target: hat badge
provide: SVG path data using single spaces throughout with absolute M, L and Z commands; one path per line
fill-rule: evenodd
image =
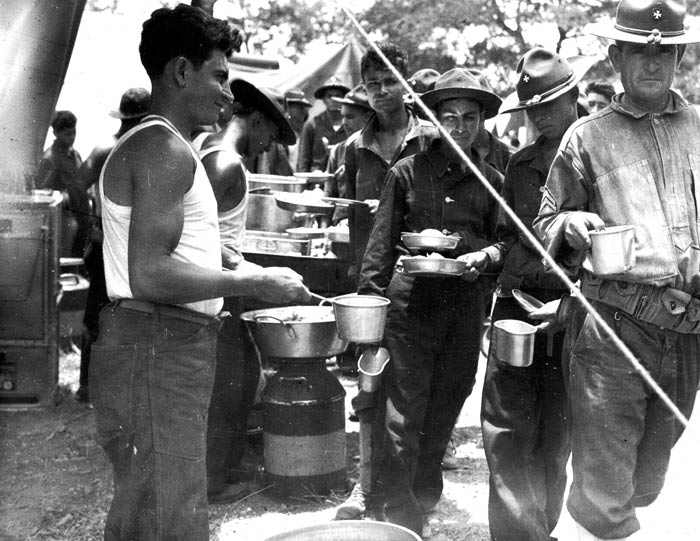
M 522 78 L 522 80 L 524 83 L 528 83 L 530 79 L 530 76 L 528 74 L 524 74 Z
M 657 8 L 653 10 L 652 14 L 653 18 L 657 21 L 661 19 L 663 16 L 661 9 Z

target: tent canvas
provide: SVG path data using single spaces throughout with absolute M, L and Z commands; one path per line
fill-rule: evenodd
M 351 88 L 360 83 L 360 61 L 365 50 L 358 42 L 356 38 L 352 37 L 345 43 L 338 45 L 328 45 L 303 57 L 299 62 L 291 66 L 278 69 L 270 69 L 270 63 L 254 62 L 249 61 L 250 57 L 242 57 L 242 62 L 237 62 L 235 53 L 229 64 L 231 78 L 238 77 L 246 80 L 254 85 L 273 89 L 282 93 L 293 88 L 300 88 L 312 103 L 314 90 L 320 86 L 332 76 L 336 76 Z

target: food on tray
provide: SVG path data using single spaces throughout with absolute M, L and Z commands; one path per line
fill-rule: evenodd
M 420 232 L 421 235 L 432 236 L 443 236 L 442 232 L 436 229 L 432 229 L 428 228 L 430 229 L 425 229 Z
M 427 258 L 440 259 L 444 259 L 444 256 L 441 254 L 437 252 L 432 252 L 426 256 Z

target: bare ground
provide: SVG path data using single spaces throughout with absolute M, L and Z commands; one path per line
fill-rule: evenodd
M 91 409 L 74 401 L 73 396 L 77 383 L 79 356 L 74 350 L 61 356 L 59 389 L 55 408 L 0 411 L 0 541 L 64 540 L 84 541 L 100 539 L 111 496 L 111 476 L 109 464 L 93 437 L 93 414 Z M 487 514 L 488 472 L 482 449 L 478 417 L 480 397 L 478 383 L 474 394 L 468 399 L 457 427 L 455 441 L 457 453 L 464 465 L 458 470 L 445 472 L 445 491 L 437 510 L 429 519 L 431 541 L 485 541 L 489 539 Z M 334 507 L 344 499 L 344 494 L 319 495 L 310 493 L 296 498 L 279 498 L 266 491 L 263 483 L 262 490 L 235 503 L 210 506 L 210 539 L 217 541 L 250 540 L 261 541 L 274 534 L 331 520 Z M 648 541 L 662 539 L 689 541 L 700 539 L 697 517 L 697 488 L 700 484 L 700 432 L 691 421 L 690 428 L 675 450 L 665 491 L 656 503 L 639 513 L 644 531 L 630 538 L 636 541 Z M 348 448 L 348 477 L 351 482 L 357 475 L 357 423 L 348 422 L 346 428 Z M 571 519 L 565 511 L 555 533 L 561 541 L 576 539 Z M 357 380 L 341 376 L 348 402 L 355 392 Z

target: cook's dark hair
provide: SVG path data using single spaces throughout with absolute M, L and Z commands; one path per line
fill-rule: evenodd
M 66 110 L 60 110 L 55 112 L 54 116 L 51 122 L 51 126 L 54 131 L 61 131 L 65 129 L 74 128 L 77 123 L 77 118 L 73 112 Z
M 182 56 L 190 60 L 197 70 L 210 57 L 213 50 L 218 49 L 224 52 L 228 59 L 233 51 L 239 51 L 242 40 L 241 31 L 236 27 L 232 27 L 228 22 L 211 17 L 201 9 L 184 4 L 180 4 L 173 9 L 163 8 L 155 10 L 143 24 L 139 51 L 142 63 L 150 78 L 156 78 L 161 75 L 167 63 L 175 57 Z
M 408 75 L 408 59 L 406 53 L 396 45 L 390 42 L 386 42 L 378 45 L 379 50 L 386 56 L 389 61 L 399 72 L 404 78 Z M 387 70 L 389 69 L 376 51 L 371 47 L 363 56 L 361 60 L 361 76 L 364 82 L 365 73 L 370 69 L 381 70 Z

